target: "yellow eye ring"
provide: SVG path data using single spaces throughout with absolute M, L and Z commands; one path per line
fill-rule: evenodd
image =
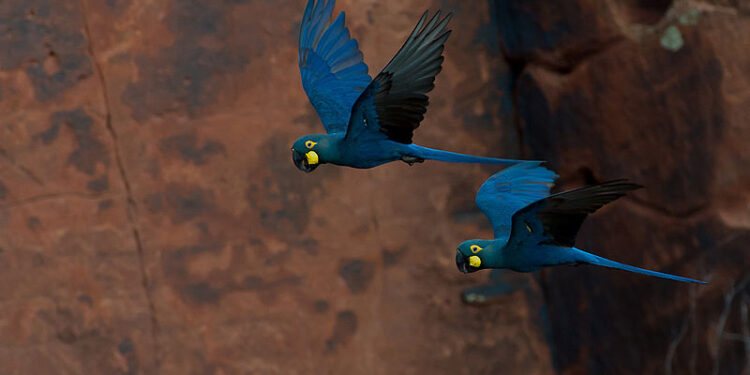
M 471 244 L 470 249 L 472 253 L 477 253 L 482 250 L 483 250 L 483 248 L 477 245 L 472 245 Z
M 312 149 L 317 143 L 313 141 L 309 140 L 305 142 L 305 146 L 309 149 Z

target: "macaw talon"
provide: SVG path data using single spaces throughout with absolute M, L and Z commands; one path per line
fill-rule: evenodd
M 419 157 L 407 155 L 405 155 L 401 157 L 401 160 L 410 165 L 410 166 L 414 164 L 415 163 L 423 163 L 425 159 Z

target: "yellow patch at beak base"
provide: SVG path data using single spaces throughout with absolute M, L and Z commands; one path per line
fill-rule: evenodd
M 318 154 L 314 151 L 310 151 L 305 154 L 307 161 L 309 165 L 315 165 L 319 163 L 319 159 Z
M 481 265 L 481 259 L 477 256 L 473 256 L 469 257 L 469 263 L 472 267 L 479 268 Z

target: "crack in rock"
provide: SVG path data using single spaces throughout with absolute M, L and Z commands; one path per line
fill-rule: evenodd
M 141 275 L 141 283 L 147 300 L 151 321 L 151 335 L 154 359 L 154 367 L 157 372 L 160 365 L 160 356 L 158 344 L 159 324 L 156 309 L 150 289 L 150 282 L 145 267 L 144 249 L 138 227 L 137 208 L 128 176 L 124 165 L 119 147 L 117 133 L 113 126 L 107 84 L 101 67 L 94 51 L 88 20 L 87 8 L 85 0 L 80 0 L 80 10 L 82 14 L 84 32 L 87 43 L 87 50 L 102 89 L 102 93 L 106 114 L 105 118 L 107 131 L 111 138 L 118 170 L 126 190 L 127 212 L 127 217 L 131 227 L 138 257 Z

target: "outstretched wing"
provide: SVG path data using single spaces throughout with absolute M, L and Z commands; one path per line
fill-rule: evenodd
M 511 218 L 515 212 L 533 202 L 548 196 L 551 187 L 558 176 L 552 171 L 544 167 L 540 166 L 541 162 L 525 162 L 509 167 L 494 175 L 484 182 L 478 191 L 475 200 L 477 205 L 490 220 L 496 238 L 507 238 L 511 231 L 512 223 Z
M 305 9 L 300 29 L 298 62 L 300 69 L 303 87 L 328 133 L 346 131 L 353 104 L 371 81 L 367 66 L 364 62 L 356 40 L 351 38 L 345 24 L 345 15 L 343 11 L 331 24 L 331 17 L 335 0 L 309 0 Z
M 358 134 L 365 130 L 378 130 L 386 135 L 389 140 L 407 144 L 412 143 L 413 132 L 419 125 L 424 116 L 429 100 L 426 94 L 433 89 L 435 76 L 441 71 L 443 46 L 451 32 L 446 27 L 452 15 L 441 18 L 438 10 L 435 15 L 427 22 L 428 13 L 425 12 L 404 44 L 394 57 L 376 77 L 355 103 L 347 132 L 347 137 Z
M 624 180 L 615 180 L 600 184 L 585 187 L 552 195 L 528 205 L 514 214 L 512 218 L 512 228 L 509 244 L 524 245 L 549 244 L 568 247 L 573 247 L 577 233 L 586 216 L 608 203 L 623 196 L 629 191 L 642 187 Z

